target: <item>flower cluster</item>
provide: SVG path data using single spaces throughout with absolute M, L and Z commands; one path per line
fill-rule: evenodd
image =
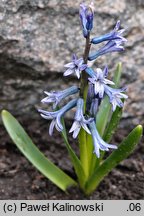
M 79 60 L 75 54 L 72 57 L 72 62 L 71 62 L 63 66 L 67 68 L 63 76 L 68 76 L 72 74 L 76 75 L 78 79 L 82 78 L 81 73 L 86 73 L 88 77 L 87 81 L 88 85 L 87 99 L 84 102 L 84 97 L 77 95 L 76 99 L 71 100 L 67 104 L 62 107 L 60 106 L 60 102 L 70 95 L 74 94 L 79 93 L 81 87 L 73 86 L 67 89 L 60 91 L 45 92 L 46 96 L 42 101 L 44 104 L 53 103 L 53 109 L 56 109 L 52 112 L 47 111 L 40 109 L 38 110 L 43 118 L 52 120 L 49 129 L 49 134 L 52 135 L 54 127 L 55 126 L 58 131 L 62 131 L 63 129 L 62 119 L 66 112 L 67 112 L 76 106 L 76 113 L 75 111 L 74 121 L 71 127 L 69 132 L 73 134 L 73 138 L 77 137 L 82 127 L 88 134 L 91 134 L 93 140 L 94 148 L 94 152 L 99 159 L 100 155 L 100 150 L 108 152 L 109 148 L 115 149 L 118 148 L 114 145 L 106 143 L 100 136 L 96 127 L 97 115 L 98 110 L 102 99 L 107 95 L 112 106 L 113 113 L 118 105 L 118 107 L 123 107 L 123 100 L 127 98 L 127 95 L 125 94 L 126 88 L 118 89 L 114 88 L 115 83 L 107 78 L 108 74 L 108 67 L 105 65 L 104 69 L 98 68 L 95 70 L 88 66 L 88 62 L 83 59 L 85 58 L 79 58 Z M 80 18 L 82 29 L 83 35 L 86 39 L 86 41 L 88 37 L 91 45 L 95 45 L 106 41 L 106 44 L 96 51 L 91 53 L 86 56 L 88 61 L 95 60 L 100 56 L 108 53 L 115 52 L 124 51 L 123 43 L 127 41 L 122 35 L 125 29 L 120 29 L 120 21 L 117 22 L 113 30 L 110 32 L 101 36 L 90 39 L 90 33 L 93 27 L 94 9 L 92 2 L 90 5 L 80 4 Z M 86 107 L 83 105 L 86 104 Z

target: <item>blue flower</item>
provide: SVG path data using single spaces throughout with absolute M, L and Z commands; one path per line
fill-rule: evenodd
M 52 121 L 49 128 L 49 134 L 52 135 L 54 127 L 55 126 L 58 131 L 62 131 L 63 130 L 63 126 L 61 122 L 61 118 L 63 117 L 65 113 L 71 109 L 76 106 L 77 102 L 77 99 L 73 99 L 60 109 L 56 111 L 52 112 L 46 111 L 41 109 L 37 110 L 41 113 L 40 115 L 45 119 L 51 120 L 52 118 Z
M 113 85 L 115 84 L 111 81 L 105 78 L 106 76 L 107 78 L 108 73 L 108 69 L 106 66 L 103 71 L 99 68 L 96 69 L 96 73 L 95 71 L 92 75 L 91 73 L 92 78 L 88 78 L 88 80 L 94 85 L 94 89 L 95 95 L 99 94 L 97 95 L 101 98 L 103 98 L 104 93 L 105 89 L 105 85 L 108 84 Z M 86 71 L 86 72 L 88 71 L 88 67 Z
M 100 56 L 101 56 L 108 53 L 115 52 L 119 52 L 124 50 L 124 46 L 123 48 L 122 43 L 125 42 L 121 39 L 118 39 L 114 40 L 110 40 L 110 41 L 106 43 L 107 44 L 98 50 L 99 51 L 94 52 L 89 55 L 88 60 L 92 61 L 93 60 L 94 60 Z
M 95 77 L 95 73 L 92 68 L 88 67 L 85 69 L 85 71 L 90 77 L 94 78 Z
M 113 30 L 112 32 L 111 30 L 111 32 L 101 36 L 93 38 L 91 41 L 91 43 L 96 44 L 100 43 L 104 41 L 115 40 L 119 39 L 123 41 L 124 42 L 128 41 L 122 36 L 122 35 L 125 30 L 126 29 L 123 29 L 119 30 L 120 26 L 120 21 L 117 21 L 117 22 Z
M 124 104 L 123 103 L 121 99 L 126 99 L 129 97 L 125 94 L 121 92 L 125 92 L 126 90 L 126 88 L 119 89 L 115 89 L 108 86 L 105 86 L 105 91 L 108 96 L 110 100 L 110 102 L 112 105 L 112 109 L 114 112 L 117 106 L 119 107 L 123 107 Z
M 62 99 L 63 99 L 70 95 L 77 93 L 79 90 L 79 88 L 75 86 L 73 86 L 71 87 L 66 89 L 62 91 L 53 91 L 49 92 L 45 91 L 44 93 L 48 96 L 41 100 L 42 103 L 47 103 L 45 104 L 49 103 L 53 103 L 53 109 L 55 109 Z
M 99 102 L 99 98 L 93 98 L 91 102 L 90 110 L 89 111 L 92 117 L 93 116 L 95 118 L 98 110 Z
M 95 95 L 94 89 L 94 85 L 90 82 L 88 84 L 88 90 L 86 102 L 86 113 L 87 113 L 91 114 L 89 115 L 95 118 L 96 116 L 96 114 L 98 110 L 99 105 L 101 101 L 101 99 L 97 96 L 99 95 Z
M 88 85 L 88 89 L 86 103 L 86 111 L 88 114 L 91 106 L 91 103 L 94 97 L 95 97 L 94 90 L 94 85 L 93 84 L 89 82 Z
M 64 72 L 64 76 L 67 76 L 71 74 L 76 73 L 76 74 L 79 80 L 81 71 L 85 70 L 87 66 L 86 64 L 83 64 L 84 60 L 83 62 L 83 58 L 77 59 L 77 56 L 74 54 L 72 57 L 72 62 L 71 62 L 63 66 L 67 68 L 69 68 Z
M 117 149 L 117 146 L 115 145 L 109 144 L 104 141 L 100 136 L 97 130 L 96 126 L 95 121 L 93 121 L 89 123 L 89 128 L 92 136 L 94 147 L 94 152 L 99 159 L 100 155 L 100 150 L 105 151 L 109 151 L 109 148 L 116 149 Z
M 78 134 L 80 131 L 81 127 L 88 133 L 90 134 L 90 132 L 87 126 L 87 124 L 91 121 L 92 121 L 93 118 L 91 118 L 87 120 L 84 118 L 83 111 L 84 102 L 82 98 L 79 98 L 77 102 L 76 113 L 75 112 L 74 122 L 69 132 L 71 132 L 69 133 L 73 132 L 73 138 L 76 138 Z
M 94 9 L 94 6 L 92 2 L 89 6 L 87 6 L 83 3 L 81 4 L 80 5 L 80 12 L 79 10 L 80 18 L 81 22 L 83 31 L 83 36 L 86 38 L 91 30 L 92 30 L 93 26 Z

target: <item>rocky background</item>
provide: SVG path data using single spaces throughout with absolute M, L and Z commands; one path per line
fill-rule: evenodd
M 78 57 L 81 57 L 84 49 L 84 39 L 81 31 L 78 12 L 80 0 L 67 1 L 49 0 L 0 0 L 0 110 L 4 108 L 10 111 L 16 116 L 31 120 L 35 118 L 40 119 L 36 109 L 40 104 L 40 100 L 44 97 L 43 90 L 63 89 L 77 82 L 76 77 L 67 78 L 63 78 L 64 64 L 70 61 L 72 53 L 78 54 Z M 121 26 L 126 29 L 126 37 L 128 41 L 125 52 L 121 53 L 114 53 L 98 59 L 97 66 L 103 68 L 106 63 L 109 67 L 109 71 L 113 72 L 118 62 L 121 61 L 123 65 L 122 85 L 128 86 L 128 92 L 129 98 L 125 105 L 125 111 L 123 116 L 122 125 L 129 127 L 133 126 L 139 123 L 144 124 L 144 69 L 143 65 L 144 49 L 144 0 L 94 0 L 95 10 L 95 18 L 93 36 L 102 34 L 110 31 L 114 26 L 117 20 L 121 19 Z

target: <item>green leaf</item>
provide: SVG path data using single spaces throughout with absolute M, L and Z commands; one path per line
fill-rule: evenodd
M 114 76 L 113 82 L 115 83 L 114 88 L 118 88 L 120 83 L 121 76 L 122 72 L 122 65 L 120 61 L 117 65 Z
M 76 186 L 77 184 L 73 179 L 66 174 L 45 157 L 33 143 L 31 139 L 30 138 L 16 119 L 8 112 L 4 110 L 2 112 L 2 118 L 4 125 L 13 141 L 19 149 L 32 164 L 45 176 L 61 189 L 65 192 L 68 187 L 75 185 Z
M 85 183 L 86 178 L 83 168 L 81 164 L 81 162 L 71 147 L 68 141 L 68 140 L 65 127 L 64 119 L 62 119 L 62 121 L 64 129 L 62 132 L 62 135 L 66 145 L 66 147 L 70 156 L 71 160 L 75 170 L 76 174 L 78 178 L 78 180 L 80 184 L 81 188 L 83 188 Z
M 111 139 L 116 130 L 122 115 L 122 108 L 118 107 L 117 107 L 115 111 L 113 112 L 109 125 L 108 123 L 108 127 L 107 127 L 104 135 L 103 138 L 106 142 L 110 142 Z
M 86 185 L 86 194 L 89 194 L 93 192 L 105 176 L 115 167 L 123 160 L 129 156 L 134 150 L 140 139 L 142 135 L 143 129 L 141 125 L 139 125 L 134 129 L 133 129 L 131 133 L 126 137 L 120 145 L 117 150 L 116 150 L 103 162 L 101 166 L 100 165 L 92 176 L 91 176 Z
M 111 114 L 111 103 L 110 105 L 108 96 L 105 96 L 105 97 L 102 102 L 100 106 L 99 111 L 97 115 L 96 121 L 96 125 L 100 135 L 103 136 L 106 126 Z M 120 82 L 121 74 L 121 64 L 120 62 L 117 66 L 114 76 L 113 83 L 114 81 L 115 85 L 111 87 L 117 88 Z
M 99 111 L 96 118 L 96 126 L 98 131 L 101 136 L 102 136 L 106 127 L 107 123 L 109 119 L 111 108 L 111 103 L 110 105 L 109 100 L 108 95 L 107 97 L 106 95 L 101 103 L 100 108 L 99 106 Z

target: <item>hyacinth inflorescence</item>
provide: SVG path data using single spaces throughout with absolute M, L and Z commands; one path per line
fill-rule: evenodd
M 112 106 L 113 113 L 118 105 L 118 107 L 123 107 L 123 99 L 127 99 L 127 95 L 125 94 L 126 88 L 117 89 L 112 87 L 116 84 L 107 78 L 108 74 L 108 67 L 105 65 L 104 69 L 98 68 L 95 70 L 88 66 L 88 61 L 95 60 L 99 57 L 107 53 L 123 51 L 124 49 L 123 45 L 126 40 L 122 35 L 125 29 L 120 29 L 120 21 L 117 22 L 113 30 L 110 32 L 101 36 L 90 39 L 90 34 L 93 27 L 94 9 L 93 3 L 87 6 L 86 4 L 82 3 L 80 6 L 80 18 L 82 29 L 83 35 L 86 40 L 89 36 L 90 45 L 94 45 L 105 42 L 105 44 L 99 49 L 87 55 L 87 59 L 85 62 L 84 57 L 78 58 L 74 53 L 71 62 L 63 66 L 67 68 L 63 76 L 68 76 L 72 74 L 76 75 L 78 79 L 81 78 L 82 80 L 82 73 L 86 73 L 88 78 L 87 79 L 88 87 L 86 103 L 86 107 L 84 109 L 84 99 L 80 93 L 81 87 L 73 86 L 62 91 L 55 91 L 49 92 L 45 91 L 46 97 L 41 101 L 46 104 L 52 103 L 54 111 L 52 112 L 47 111 L 40 109 L 39 110 L 42 117 L 49 120 L 52 120 L 49 129 L 49 134 L 52 135 L 54 127 L 59 131 L 63 131 L 64 129 L 62 122 L 62 118 L 64 117 L 65 113 L 76 107 L 73 124 L 68 132 L 73 133 L 73 138 L 77 137 L 82 127 L 88 134 L 91 134 L 93 140 L 94 148 L 94 152 L 99 159 L 100 155 L 100 150 L 108 152 L 109 148 L 115 149 L 118 148 L 114 145 L 106 143 L 100 136 L 96 127 L 97 115 L 98 110 L 101 102 L 103 98 L 107 95 Z M 77 94 L 76 98 L 71 100 L 65 105 L 61 107 L 60 105 L 62 100 L 69 96 L 75 94 Z

